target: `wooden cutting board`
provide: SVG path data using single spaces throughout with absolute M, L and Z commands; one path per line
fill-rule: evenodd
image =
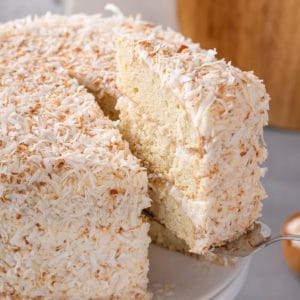
M 300 0 L 178 0 L 177 7 L 180 27 L 183 34 L 200 43 L 203 48 L 217 48 L 219 58 L 224 58 L 244 70 L 254 70 L 255 74 L 263 79 L 271 96 L 270 111 L 270 124 L 277 127 L 293 129 L 300 129 Z

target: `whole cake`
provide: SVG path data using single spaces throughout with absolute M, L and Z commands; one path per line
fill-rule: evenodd
M 141 216 L 142 210 L 151 206 L 146 189 L 149 182 L 149 194 L 152 199 L 151 213 L 161 224 L 149 232 L 155 241 L 167 246 L 178 237 L 182 240 L 182 250 L 203 253 L 211 247 L 223 244 L 246 231 L 259 216 L 261 209 L 260 201 L 265 195 L 259 180 L 263 173 L 259 165 L 267 156 L 262 140 L 262 129 L 267 121 L 268 98 L 263 85 L 253 74 L 242 72 L 221 60 L 216 60 L 214 51 L 206 51 L 187 40 L 181 34 L 142 21 L 138 18 L 125 18 L 119 14 L 110 17 L 76 15 L 68 17 L 49 14 L 40 18 L 27 18 L 0 25 L 0 262 L 0 295 L 23 298 L 138 299 L 147 298 L 148 244 L 148 223 Z M 169 242 L 165 234 L 158 234 L 161 225 L 166 226 L 172 235 Z M 122 140 L 118 127 L 129 144 Z M 140 158 L 147 171 L 142 167 L 136 157 Z M 118 121 L 113 123 L 104 114 Z

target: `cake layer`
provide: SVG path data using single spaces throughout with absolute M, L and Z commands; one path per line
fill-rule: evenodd
M 211 252 L 207 252 L 203 255 L 196 254 L 191 252 L 189 247 L 184 240 L 179 238 L 171 231 L 167 227 L 152 219 L 154 218 L 149 218 L 150 227 L 149 234 L 151 238 L 152 242 L 156 244 L 171 250 L 179 252 L 193 257 L 198 260 L 208 261 L 216 264 L 225 266 L 230 264 L 234 264 L 236 260 L 220 256 L 217 255 Z
M 220 246 L 228 241 L 236 239 L 240 234 L 250 228 L 255 220 L 261 215 L 261 202 L 249 195 L 248 198 L 244 197 L 241 201 L 232 200 L 224 203 L 217 200 L 216 202 L 198 201 L 184 197 L 181 191 L 175 188 L 172 184 L 160 180 L 158 176 L 153 175 L 149 177 L 149 194 L 152 200 L 150 211 L 160 223 L 164 225 L 187 244 L 190 252 L 199 253 L 199 249 L 207 250 L 207 245 Z
M 257 168 L 257 163 L 250 165 L 246 155 L 230 158 L 235 160 L 234 171 L 230 174 L 224 172 L 225 168 L 221 169 L 218 174 L 218 178 L 208 178 L 205 167 L 198 154 L 182 148 L 163 132 L 160 126 L 147 118 L 146 114 L 138 111 L 137 106 L 126 97 L 122 97 L 118 101 L 117 107 L 120 111 L 120 129 L 125 139 L 128 140 L 132 151 L 141 159 L 149 171 L 157 175 L 149 175 L 150 185 L 150 195 L 153 200 L 151 210 L 157 219 L 178 236 L 186 241 L 192 251 L 197 252 L 197 248 L 212 244 L 219 245 L 238 236 L 243 231 L 250 227 L 254 220 L 260 216 L 261 205 L 259 199 L 265 197 L 265 192 L 259 181 L 260 177 L 264 174 L 264 169 Z M 246 141 L 248 156 L 253 157 L 253 143 L 251 139 Z M 195 198 L 188 196 L 192 190 L 197 193 Z M 228 159 L 225 155 L 221 163 L 226 164 Z M 255 158 L 262 161 L 264 156 Z M 224 182 L 226 175 L 231 176 Z M 266 154 L 261 151 L 261 155 Z
M 197 44 L 192 44 L 188 41 L 180 46 L 176 43 L 167 43 L 158 39 L 142 40 L 135 40 L 130 36 L 116 38 L 118 51 L 117 56 L 119 75 L 117 79 L 118 89 L 132 101 L 139 105 L 140 109 L 152 120 L 157 121 L 169 134 L 176 142 L 190 149 L 201 150 L 211 142 L 210 138 L 231 140 L 232 145 L 238 143 L 239 135 L 250 129 L 259 138 L 262 134 L 262 129 L 268 118 L 267 114 L 269 97 L 262 82 L 250 72 L 243 72 L 222 60 L 216 60 L 213 51 L 202 50 Z
M 148 119 L 146 115 L 138 110 L 135 104 L 126 97 L 120 97 L 117 102 L 116 108 L 120 113 L 119 117 L 122 121 L 120 122 L 119 127 L 123 137 L 129 142 L 129 146 L 134 153 L 141 159 L 143 164 L 148 169 L 150 173 L 160 174 L 161 177 L 168 178 L 169 171 L 174 164 L 175 157 L 176 145 L 157 124 Z
M 0 53 L 0 221 L 0 296 L 6 298 L 96 299 L 140 299 L 147 298 L 148 247 L 150 242 L 147 234 L 149 226 L 141 219 L 141 211 L 151 203 L 147 195 L 147 177 L 145 169 L 141 168 L 138 159 L 131 154 L 127 143 L 123 141 L 119 132 L 113 123 L 103 115 L 93 96 L 68 75 L 57 63 L 23 51 L 20 47 L 9 47 L 5 35 L 0 35 L 1 46 Z M 22 41 L 15 38 L 14 45 L 20 45 Z
M 150 173 L 156 174 L 174 184 L 178 188 L 187 196 L 193 198 L 198 196 L 202 189 L 207 188 L 205 185 L 210 179 L 212 173 L 218 168 L 218 179 L 221 180 L 228 170 L 228 164 L 234 171 L 230 176 L 236 183 L 244 177 L 252 177 L 259 182 L 259 178 L 264 174 L 265 169 L 260 169 L 257 165 L 265 160 L 267 153 L 255 136 L 248 134 L 251 129 L 244 128 L 245 133 L 240 141 L 243 147 L 236 149 L 229 146 L 222 150 L 220 143 L 211 143 L 209 148 L 205 149 L 202 154 L 196 151 L 184 148 L 184 146 L 177 143 L 169 136 L 167 131 L 156 122 L 150 119 L 145 112 L 139 109 L 139 105 L 132 101 L 127 97 L 120 97 L 116 108 L 119 109 L 121 122 L 119 127 L 124 137 L 129 141 L 131 149 L 140 157 Z M 215 164 L 209 164 L 212 159 L 215 159 Z M 258 153 L 256 146 L 261 150 Z
M 117 57 L 119 71 L 117 81 L 119 89 L 126 95 L 117 106 L 120 110 L 120 127 L 125 137 L 130 143 L 133 151 L 148 168 L 148 172 L 156 174 L 161 182 L 166 180 L 178 190 L 182 201 L 172 201 L 163 196 L 158 206 L 171 208 L 162 216 L 154 215 L 178 236 L 184 239 L 194 252 L 202 252 L 214 245 L 220 245 L 244 232 L 260 214 L 261 207 L 260 200 L 266 196 L 259 179 L 265 172 L 259 165 L 266 159 L 266 151 L 262 142 L 262 129 L 267 120 L 268 96 L 262 83 L 253 74 L 241 71 L 224 62 L 211 57 L 203 56 L 205 52 L 196 46 L 185 45 L 178 49 L 177 45 L 153 40 L 136 41 L 126 37 L 117 39 L 118 52 Z M 176 214 L 182 216 L 187 216 L 195 228 L 188 236 L 185 232 L 190 232 L 191 226 L 180 217 L 176 218 Z M 185 111 L 188 131 L 181 123 L 181 114 L 178 109 Z M 196 138 L 193 145 L 189 140 L 193 136 L 199 136 L 201 141 L 196 149 Z

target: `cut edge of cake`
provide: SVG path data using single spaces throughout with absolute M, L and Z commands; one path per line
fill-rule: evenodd
M 222 60 L 217 60 L 212 50 L 204 50 L 189 41 L 182 45 L 157 39 L 142 40 L 126 35 L 120 35 L 116 37 L 117 55 L 117 87 L 124 96 L 117 102 L 117 107 L 120 111 L 120 130 L 131 145 L 133 153 L 140 157 L 148 169 L 148 173 L 157 178 L 158 186 L 166 183 L 168 192 L 172 191 L 177 200 L 171 201 L 166 189 L 158 189 L 158 197 L 165 206 L 159 204 L 153 198 L 153 206 L 158 208 L 157 212 L 161 217 L 159 221 L 187 242 L 192 252 L 203 253 L 213 246 L 218 246 L 236 238 L 249 229 L 261 213 L 261 201 L 266 195 L 259 178 L 266 172 L 260 165 L 266 158 L 267 154 L 263 141 L 263 126 L 267 124 L 267 114 L 269 97 L 261 80 L 257 79 L 251 72 L 243 72 Z M 186 216 L 193 224 L 192 234 L 186 221 L 187 235 L 179 215 Z M 168 217 L 166 211 L 173 212 Z M 173 157 L 172 161 L 168 163 L 168 158 Z M 157 152 L 158 147 L 164 148 Z M 174 203 L 178 206 L 175 210 Z

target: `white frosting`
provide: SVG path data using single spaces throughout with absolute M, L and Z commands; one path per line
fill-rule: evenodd
M 110 28 L 109 24 L 118 23 L 117 18 L 104 21 L 98 16 L 55 17 L 48 15 L 40 19 L 26 19 L 0 25 L 0 193 L 0 297 L 9 297 L 55 299 L 81 299 L 118 297 L 128 299 L 146 297 L 148 262 L 147 254 L 150 240 L 147 234 L 149 226 L 141 220 L 141 210 L 151 205 L 147 193 L 147 174 L 122 138 L 114 123 L 104 117 L 93 96 L 69 74 L 88 80 L 97 92 L 97 80 L 101 79 L 100 88 L 108 86 L 105 90 L 115 90 L 113 56 L 110 49 L 96 61 L 97 51 L 94 47 L 112 34 L 101 35 L 102 30 Z M 81 51 L 86 51 L 86 55 L 81 56 Z M 101 45 L 103 52 L 107 45 Z

